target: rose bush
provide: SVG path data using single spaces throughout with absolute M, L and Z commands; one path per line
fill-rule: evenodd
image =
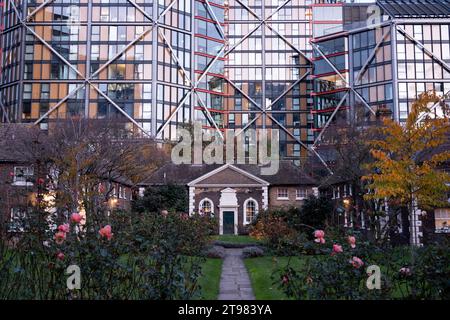
M 299 268 L 294 268 L 289 265 L 278 270 L 275 274 L 275 281 L 288 297 L 298 299 L 448 299 L 450 295 L 450 256 L 447 245 L 443 246 L 433 245 L 418 248 L 402 247 L 379 247 L 360 241 L 353 235 L 342 236 L 338 238 L 332 238 L 320 229 L 313 233 L 317 241 L 313 241 L 309 244 L 314 249 L 315 255 L 303 256 L 304 264 Z M 379 266 L 381 273 L 381 289 L 369 290 L 366 283 L 369 276 L 367 267 L 373 265 Z
M 55 226 L 48 223 L 48 213 L 37 209 L 27 217 L 28 229 L 8 241 L 0 240 L 0 299 L 189 299 L 195 296 L 200 289 L 197 282 L 201 269 L 202 258 L 198 257 L 206 244 L 215 221 L 206 216 L 189 216 L 172 213 L 165 216 L 146 213 L 113 212 L 109 217 L 105 214 L 86 220 L 83 225 L 78 214 L 72 214 L 68 222 L 63 221 Z M 68 290 L 66 284 L 67 276 L 65 272 L 69 265 L 78 265 L 81 272 L 81 290 Z

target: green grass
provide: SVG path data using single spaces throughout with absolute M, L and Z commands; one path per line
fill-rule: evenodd
M 202 275 L 199 279 L 199 284 L 201 288 L 201 293 L 198 299 L 203 300 L 216 300 L 218 296 L 219 292 L 220 279 L 222 268 L 223 259 L 207 259 L 204 263 L 202 267 Z
M 300 266 L 304 261 L 303 259 L 296 257 L 288 258 L 290 257 L 260 257 L 256 258 L 251 258 L 243 260 L 249 273 L 254 293 L 257 300 L 286 300 L 288 299 L 283 292 L 279 290 L 278 285 L 273 283 L 276 279 L 272 279 L 272 275 L 274 274 L 275 270 L 281 267 L 286 267 L 290 258 L 290 265 L 295 268 Z
M 231 243 L 238 244 L 255 244 L 259 243 L 259 241 L 247 235 L 217 235 L 212 237 L 213 239 L 218 241 Z

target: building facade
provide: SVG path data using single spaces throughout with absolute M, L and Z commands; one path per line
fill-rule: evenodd
M 139 184 L 139 188 L 173 185 L 183 186 L 188 190 L 189 215 L 197 213 L 202 214 L 206 213 L 215 215 L 219 221 L 219 234 L 246 234 L 249 226 L 260 212 L 269 209 L 296 207 L 301 207 L 305 199 L 312 195 L 318 195 L 317 182 L 297 167 L 290 160 L 280 161 L 280 170 L 275 175 L 261 175 L 261 166 L 248 164 L 200 165 L 191 165 L 187 164 L 175 165 L 170 163 L 160 168 L 147 179 Z
M 334 153 L 329 148 L 332 142 L 327 135 L 327 129 L 331 138 L 350 123 L 363 127 L 375 124 L 380 119 L 387 116 L 402 123 L 407 118 L 412 104 L 422 92 L 433 91 L 443 99 L 430 108 L 436 117 L 442 114 L 441 104 L 448 104 L 448 95 L 450 91 L 450 1 L 424 0 L 379 0 L 373 3 L 354 3 L 350 1 L 323 1 L 313 13 L 317 13 L 319 18 L 333 16 L 339 17 L 343 22 L 339 25 L 338 21 L 331 21 L 330 28 L 317 28 L 312 41 L 314 68 L 314 129 L 316 136 L 313 146 L 326 162 L 332 163 Z M 414 213 L 414 224 L 409 224 L 407 213 L 403 218 L 403 232 L 411 236 L 411 243 L 418 244 L 425 238 L 422 222 L 422 209 Z M 428 226 L 433 225 L 437 232 L 446 232 L 447 228 L 443 228 L 441 222 L 448 223 L 448 209 L 440 208 L 434 211 L 438 220 L 428 219 Z M 345 194 L 346 181 L 342 181 L 333 187 L 333 198 L 343 206 L 346 198 L 338 195 Z M 343 219 L 346 226 L 351 222 L 347 219 Z M 354 222 L 363 225 L 363 220 Z
M 38 0 L 5 0 L 1 40 L 3 51 L 0 97 L 2 121 L 32 123 L 46 130 L 57 120 L 70 117 L 115 118 L 125 121 L 127 129 L 132 129 L 136 134 L 164 139 L 176 139 L 176 128 L 194 120 L 202 121 L 203 125 L 222 136 L 225 128 L 236 129 L 241 135 L 249 128 L 279 129 L 281 138 L 281 155 L 292 158 L 305 157 L 308 144 L 312 143 L 312 117 L 310 44 L 311 30 L 311 0 L 252 0 L 248 1 L 232 0 L 133 0 L 73 0 L 61 2 Z
M 314 66 L 314 130 L 316 134 L 316 144 L 320 142 L 321 134 L 328 126 L 341 120 L 354 121 L 363 125 L 368 125 L 380 115 L 387 115 L 400 122 L 406 120 L 412 103 L 421 93 L 431 90 L 444 97 L 450 90 L 450 50 L 449 43 L 450 5 L 449 1 L 380 0 L 371 4 L 353 2 L 336 4 L 335 0 L 318 8 L 327 8 L 328 15 L 335 13 L 343 18 L 341 25 L 336 24 L 327 29 L 321 29 L 312 41 Z M 434 105 L 433 110 L 439 116 L 439 105 Z

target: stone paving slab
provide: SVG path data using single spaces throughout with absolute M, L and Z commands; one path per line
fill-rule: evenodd
M 255 299 L 251 285 L 250 279 L 242 258 L 242 248 L 227 248 L 225 251 L 225 257 L 223 263 L 220 284 L 220 290 L 218 300 L 253 300 Z

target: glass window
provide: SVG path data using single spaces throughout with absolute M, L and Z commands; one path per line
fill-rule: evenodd
M 212 214 L 213 212 L 213 206 L 212 202 L 208 199 L 205 199 L 201 201 L 199 211 L 200 214 Z
M 47 84 L 41 84 L 41 99 L 49 99 L 49 95 L 50 89 L 48 82 Z
M 16 166 L 18 167 L 14 167 L 14 176 L 13 180 L 15 184 L 17 184 L 30 183 L 30 179 L 31 179 L 34 173 L 34 171 L 33 167 L 21 166 Z
M 300 188 L 296 189 L 296 199 L 298 200 L 303 199 L 307 197 L 307 189 L 305 188 Z
M 449 233 L 450 231 L 450 208 L 439 208 L 441 209 L 437 209 L 434 211 L 435 219 L 435 228 L 436 232 L 443 233 Z
M 245 222 L 247 223 L 251 223 L 255 218 L 257 214 L 257 205 L 255 201 L 253 200 L 247 200 L 245 207 Z
M 288 199 L 288 189 L 286 188 L 278 188 L 277 191 L 277 198 L 280 199 Z

